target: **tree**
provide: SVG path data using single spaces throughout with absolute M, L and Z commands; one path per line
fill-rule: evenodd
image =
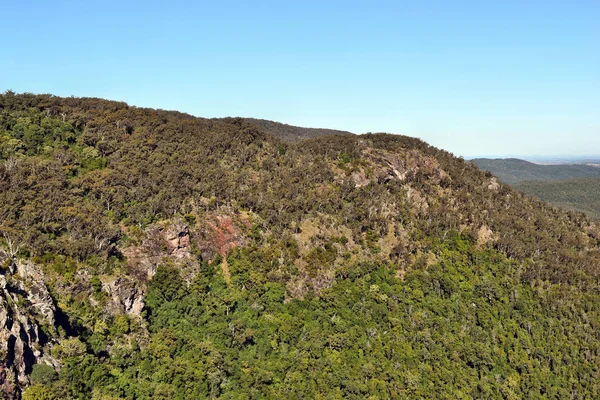
M 57 398 L 53 392 L 45 385 L 39 384 L 35 384 L 31 386 L 23 393 L 22 398 L 24 400 L 57 400 Z
M 17 230 L 0 225 L 0 230 L 1 236 L 4 240 L 5 246 L 5 252 L 8 257 L 10 261 L 9 268 L 11 274 L 14 274 L 16 269 L 16 262 L 17 256 L 23 246 L 23 243 L 21 239 L 22 234 Z
M 51 383 L 56 380 L 58 376 L 56 372 L 52 366 L 45 364 L 35 364 L 32 368 L 30 379 L 32 384 L 36 384 L 47 385 Z

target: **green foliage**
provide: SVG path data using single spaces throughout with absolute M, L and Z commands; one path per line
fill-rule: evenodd
M 341 134 L 346 135 L 350 135 L 350 132 L 329 129 L 313 128 L 304 128 L 271 121 L 252 118 L 245 118 L 244 121 L 260 128 L 266 132 L 276 137 L 284 139 L 289 142 L 296 142 L 305 139 L 327 135 L 336 135 Z M 280 155 L 284 155 L 286 152 L 285 146 L 280 146 L 279 151 Z
M 149 285 L 149 293 L 146 299 L 146 305 L 151 310 L 158 307 L 165 302 L 176 301 L 180 299 L 185 293 L 186 287 L 182 279 L 178 270 L 173 268 L 162 266 L 158 267 L 154 276 Z
M 23 395 L 68 398 L 188 399 L 195 398 L 598 398 L 600 278 L 597 228 L 581 215 L 567 214 L 500 184 L 471 164 L 413 138 L 383 134 L 318 136 L 323 132 L 234 119 L 205 120 L 174 112 L 144 109 L 98 99 L 6 94 L 0 97 L 0 228 L 2 252 L 32 257 L 43 266 L 57 304 L 74 326 L 61 326 L 50 352 L 63 364 L 57 379 L 53 382 L 35 367 L 37 382 Z M 147 286 L 143 320 L 115 310 L 102 284 L 108 278 Z M 184 220 L 190 231 L 190 257 L 177 258 L 160 225 L 173 219 Z M 160 265 L 151 281 L 131 256 L 143 250 Z M 284 143 L 279 137 L 289 137 L 312 137 L 297 143 Z M 241 220 L 239 226 L 225 222 L 230 215 Z
M 130 331 L 130 322 L 129 318 L 125 315 L 120 315 L 115 318 L 111 327 L 112 334 L 116 336 L 117 335 L 124 335 L 129 333 Z
M 596 219 L 600 218 L 600 178 L 578 178 L 574 179 L 551 181 L 530 181 L 520 182 L 513 185 L 518 190 L 565 209 L 577 212 L 582 212 L 591 217 Z
M 77 175 L 82 175 L 86 173 L 91 171 L 103 169 L 108 166 L 108 158 L 93 158 L 89 159 L 85 158 L 81 162 L 81 169 L 77 170 Z
M 337 252 L 335 248 L 331 244 L 327 243 L 324 247 L 316 247 L 313 249 L 304 257 L 307 264 L 306 269 L 309 275 L 315 276 L 325 269 L 326 269 L 333 264 L 337 256 Z
M 479 167 L 496 175 L 503 181 L 510 184 L 516 189 L 567 210 L 584 213 L 590 217 L 596 219 L 600 217 L 600 170 L 597 166 L 578 164 L 544 165 L 534 164 L 526 161 L 515 159 L 476 159 L 472 161 Z
M 116 358 L 105 360 L 88 372 L 75 372 L 84 368 L 78 364 L 68 364 L 68 376 L 109 376 L 107 368 L 127 379 L 116 381 L 104 378 L 94 382 L 96 390 L 128 397 L 185 398 L 280 398 L 285 396 L 311 398 L 487 398 L 492 397 L 527 398 L 560 397 L 567 393 L 589 393 L 596 397 L 600 389 L 592 371 L 600 360 L 595 351 L 594 333 L 598 328 L 598 295 L 585 295 L 558 285 L 535 288 L 520 281 L 521 266 L 496 251 L 478 249 L 467 236 L 452 234 L 433 247 L 439 258 L 439 263 L 409 272 L 402 281 L 388 265 L 354 265 L 348 277 L 340 279 L 317 298 L 287 301 L 285 286 L 271 282 L 248 289 L 223 286 L 221 278 L 213 273 L 207 289 L 192 288 L 183 295 L 164 282 L 168 269 L 162 269 L 159 282 L 152 284 L 148 297 L 164 299 L 154 305 L 150 328 L 153 333 L 150 344 L 136 355 L 134 363 Z M 261 270 L 261 261 L 248 254 L 238 253 L 235 260 L 251 270 Z M 587 308 L 587 325 L 579 324 L 573 316 Z M 577 312 L 570 307 L 573 301 L 581 302 L 582 310 Z
M 86 351 L 86 345 L 77 338 L 70 338 L 62 341 L 60 345 L 56 345 L 53 349 L 53 356 L 61 358 L 72 358 L 77 357 L 83 355 Z
M 35 364 L 32 369 L 31 375 L 30 377 L 32 384 L 36 384 L 47 385 L 55 381 L 58 377 L 56 372 L 53 367 L 45 364 Z
M 94 293 L 100 293 L 102 289 L 102 284 L 98 276 L 92 276 L 90 284 L 91 282 L 92 289 Z
M 31 386 L 23 393 L 22 400 L 56 400 L 57 396 L 47 386 L 40 384 L 35 384 Z

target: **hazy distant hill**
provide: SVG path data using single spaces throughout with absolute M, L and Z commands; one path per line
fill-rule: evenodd
M 270 134 L 290 142 L 294 142 L 314 137 L 335 134 L 351 135 L 351 132 L 331 129 L 313 128 L 309 128 L 294 126 L 282 123 L 262 119 L 244 118 L 245 121 L 259 127 L 264 131 Z
M 499 159 L 478 158 L 471 161 L 480 168 L 491 172 L 504 182 L 510 184 L 526 181 L 541 181 L 562 180 L 575 178 L 600 177 L 600 168 L 594 166 L 577 164 L 546 165 L 542 165 L 515 158 Z
M 600 218 L 600 178 L 577 178 L 575 179 L 548 181 L 526 181 L 513 184 L 513 187 L 526 193 L 537 197 L 543 200 L 566 209 L 583 212 L 591 217 Z
M 591 165 L 577 164 L 542 165 L 515 158 L 499 159 L 480 158 L 471 161 L 480 168 L 491 172 L 505 182 L 510 184 L 517 189 L 567 210 L 585 212 L 588 216 L 596 218 L 600 217 L 600 168 Z

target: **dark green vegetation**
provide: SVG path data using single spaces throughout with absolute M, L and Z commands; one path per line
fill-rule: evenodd
M 267 120 L 251 118 L 244 118 L 244 121 L 257 127 L 270 134 L 289 142 L 295 142 L 306 139 L 327 135 L 339 135 L 337 134 L 347 135 L 352 134 L 349 132 L 331 129 L 313 128 L 304 128 L 281 123 Z
M 504 159 L 487 159 L 481 158 L 470 160 L 476 165 L 482 169 L 491 172 L 501 180 L 508 184 L 513 184 L 525 181 L 542 181 L 563 180 L 575 178 L 590 178 L 595 177 L 600 178 L 600 167 L 578 164 L 542 165 L 514 158 Z
M 485 171 L 489 171 L 498 177 L 504 182 L 525 193 L 567 210 L 584 213 L 590 217 L 595 218 L 600 218 L 600 167 L 580 164 L 540 165 L 517 159 L 475 159 L 471 161 Z
M 6 94 L 0 97 L 0 225 L 6 257 L 2 272 L 9 280 L 12 259 L 28 259 L 40 265 L 63 320 L 55 327 L 44 327 L 49 338 L 42 348 L 62 366 L 56 375 L 46 367 L 33 366 L 24 398 L 138 399 L 365 398 L 570 398 L 579 399 L 600 397 L 600 278 L 599 230 L 581 214 L 563 212 L 497 183 L 491 174 L 416 139 L 390 135 L 329 135 L 291 143 L 241 119 L 205 120 L 174 112 L 143 109 L 98 99 Z M 120 309 L 111 305 L 122 296 L 128 301 L 141 293 L 145 305 L 141 313 L 131 306 Z
M 596 219 L 600 218 L 600 178 L 579 178 L 575 179 L 552 181 L 526 181 L 513 184 L 513 187 L 526 193 L 565 209 L 586 213 L 589 216 Z

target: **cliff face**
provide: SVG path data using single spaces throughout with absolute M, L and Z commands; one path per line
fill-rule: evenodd
M 55 306 L 43 279 L 43 275 L 39 267 L 28 261 L 15 263 L 16 275 L 0 275 L 0 352 L 1 356 L 0 375 L 0 385 L 8 398 L 15 397 L 20 392 L 19 388 L 29 383 L 29 376 L 35 363 L 43 363 L 58 367 L 57 361 L 50 356 L 48 350 L 49 346 L 48 335 L 52 335 L 55 330 Z M 5 257 L 2 263 L 13 262 Z

